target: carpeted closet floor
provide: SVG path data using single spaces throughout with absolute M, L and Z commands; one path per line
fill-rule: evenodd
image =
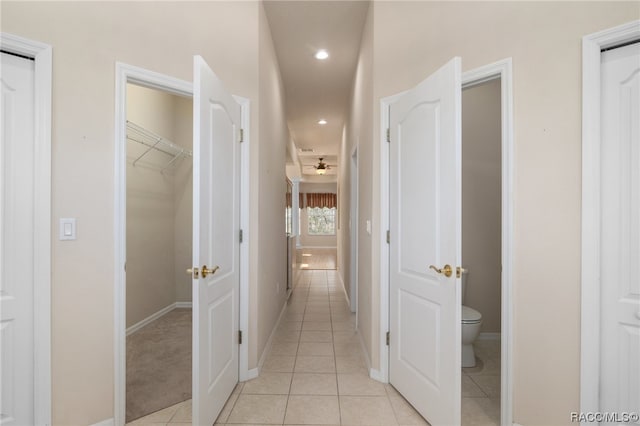
M 127 337 L 126 376 L 126 423 L 138 418 L 191 398 L 192 382 L 192 309 L 175 309 Z

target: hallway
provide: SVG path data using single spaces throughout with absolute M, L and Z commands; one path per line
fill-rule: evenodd
M 422 425 L 427 424 L 391 386 L 369 379 L 359 337 L 355 331 L 355 315 L 350 312 L 339 284 L 337 272 L 330 270 L 309 270 L 302 272 L 299 280 L 294 289 L 279 327 L 274 336 L 271 350 L 265 361 L 259 378 L 238 385 L 219 417 L 216 424 L 225 425 L 251 424 L 322 425 Z
M 392 387 L 369 378 L 359 337 L 355 329 L 355 316 L 349 310 L 335 270 L 303 270 L 290 298 L 279 327 L 274 335 L 271 349 L 257 378 L 237 385 L 217 420 L 216 425 L 252 426 L 271 425 L 327 425 L 408 426 L 429 424 Z M 173 426 L 191 424 L 191 399 L 134 421 L 127 425 L 160 425 Z

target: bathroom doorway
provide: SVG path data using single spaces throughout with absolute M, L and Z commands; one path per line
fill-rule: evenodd
M 449 114 L 446 122 L 439 117 L 440 131 L 435 133 L 429 131 L 432 128 L 423 119 L 413 122 L 413 128 L 426 127 L 426 135 L 417 146 L 422 150 L 434 148 L 430 145 L 426 148 L 422 146 L 435 136 L 441 139 L 438 153 L 417 153 L 403 158 L 417 158 L 406 165 L 415 169 L 415 175 L 421 178 L 406 181 L 408 185 L 421 180 L 423 186 L 414 185 L 407 190 L 414 195 L 431 181 L 423 181 L 421 171 L 425 171 L 426 163 L 438 157 L 438 160 L 430 169 L 445 175 L 450 186 L 439 194 L 455 194 L 455 197 L 429 196 L 428 194 L 418 199 L 440 200 L 441 201 L 461 200 L 457 206 L 449 205 L 440 215 L 433 214 L 430 217 L 447 219 L 448 222 L 431 226 L 425 232 L 435 232 L 437 238 L 457 238 L 456 246 L 461 251 L 454 253 L 451 250 L 446 254 L 446 261 L 438 266 L 432 265 L 426 273 L 424 268 L 424 252 L 412 263 L 403 266 L 417 271 L 412 276 L 430 277 L 447 286 L 434 285 L 432 288 L 447 289 L 446 309 L 457 309 L 459 312 L 449 312 L 447 319 L 436 323 L 428 308 L 436 305 L 425 303 L 420 305 L 414 303 L 413 321 L 405 318 L 404 325 L 420 324 L 420 329 L 404 335 L 412 337 L 404 347 L 426 347 L 417 344 L 429 340 L 427 348 L 447 344 L 446 350 L 435 351 L 445 355 L 453 363 L 445 375 L 439 374 L 438 383 L 452 383 L 445 391 L 442 386 L 430 386 L 440 392 L 431 399 L 441 399 L 448 404 L 444 409 L 444 403 L 423 411 L 432 417 L 444 413 L 440 423 L 463 423 L 461 354 L 462 308 L 461 267 L 467 266 L 462 256 L 462 137 L 453 143 L 457 125 L 460 137 L 462 135 L 462 90 L 495 80 L 500 81 L 500 224 L 496 231 L 500 239 L 500 349 L 493 350 L 499 353 L 499 376 L 490 380 L 499 382 L 499 397 L 494 398 L 494 404 L 485 410 L 493 410 L 493 421 L 483 416 L 484 422 L 505 425 L 512 424 L 512 261 L 513 242 L 513 197 L 512 196 L 514 165 L 513 165 L 513 100 L 512 100 L 512 62 L 511 57 L 456 75 L 457 70 L 452 70 L 456 57 L 413 89 L 381 100 L 382 109 L 380 122 L 381 158 L 381 176 L 382 176 L 380 229 L 383 240 L 381 246 L 380 278 L 381 313 L 380 315 L 380 371 L 371 370 L 381 380 L 395 385 L 399 378 L 391 374 L 392 357 L 398 361 L 397 340 L 402 338 L 402 333 L 394 329 L 392 307 L 395 305 L 392 299 L 393 291 L 397 292 L 397 284 L 393 287 L 392 271 L 399 272 L 392 259 L 394 240 L 396 245 L 402 242 L 402 235 L 394 233 L 392 216 L 388 211 L 394 204 L 392 190 L 399 191 L 393 184 L 392 150 L 400 146 L 399 121 L 407 111 L 414 111 L 411 102 L 422 102 L 423 110 L 429 112 L 432 105 L 444 105 L 446 101 Z M 434 372 L 428 368 L 442 364 L 434 363 L 427 365 L 424 354 L 432 353 L 426 349 L 411 359 L 425 367 L 425 381 L 422 382 L 428 389 L 430 382 L 426 375 Z M 408 400 L 424 401 L 424 389 L 415 390 L 416 385 L 402 393 Z M 446 333 L 425 333 L 425 325 L 446 327 Z M 440 210 L 428 205 L 414 206 L 411 210 Z M 417 229 L 423 229 L 421 222 L 413 223 L 411 237 Z M 444 155 L 442 149 L 451 149 L 457 143 L 455 152 L 449 151 Z M 397 105 L 395 118 L 391 116 L 392 106 Z M 439 341 L 433 342 L 432 336 L 442 336 Z M 443 232 L 433 230 L 446 230 L 446 237 L 439 237 Z M 444 140 L 443 131 L 447 130 L 448 140 Z M 404 131 L 403 137 L 406 139 L 411 135 Z M 409 246 L 425 248 L 418 243 Z M 455 178 L 447 171 L 455 170 Z M 399 294 L 409 300 L 413 296 Z M 439 74 L 442 77 L 436 80 L 433 75 Z M 416 197 L 405 197 L 407 200 L 415 200 Z M 453 219 L 460 225 L 452 226 Z M 408 167 L 401 168 L 405 175 Z M 442 248 L 439 255 L 444 261 Z M 423 93 L 440 90 L 440 93 Z M 433 362 L 438 356 L 430 357 Z M 458 120 L 452 114 L 458 114 Z
M 183 415 L 186 422 L 191 420 L 192 364 L 192 278 L 184 272 L 192 264 L 193 172 L 192 154 L 193 104 L 191 98 L 129 83 L 126 89 L 126 150 L 127 156 L 126 191 L 126 423 L 166 408 L 178 405 L 175 415 Z
M 463 342 L 461 388 L 462 401 L 461 414 L 462 425 L 469 424 L 500 425 L 501 346 L 501 228 L 501 186 L 502 178 L 501 155 L 501 78 L 463 86 L 462 95 L 462 256 L 464 271 L 462 277 L 462 338 Z

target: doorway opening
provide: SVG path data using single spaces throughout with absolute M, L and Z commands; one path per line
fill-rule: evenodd
M 130 83 L 127 87 L 127 132 L 126 219 L 126 423 L 165 408 L 180 404 L 176 409 L 189 419 L 192 385 L 192 309 L 192 278 L 183 272 L 192 264 L 193 173 L 192 152 L 193 99 Z
M 491 349 L 499 361 L 493 369 L 500 377 L 489 379 L 496 383 L 499 390 L 499 424 L 507 425 L 512 423 L 512 295 L 513 207 L 513 115 L 511 58 L 504 60 L 463 73 L 461 79 L 460 90 L 498 80 L 500 88 L 500 130 L 499 201 L 500 223 L 496 232 L 500 242 L 500 271 L 497 281 L 500 285 L 499 315 L 500 333 L 499 348 Z M 394 337 L 389 335 L 390 327 L 390 250 L 388 229 L 390 229 L 390 166 L 391 146 L 393 142 L 389 143 L 390 107 L 404 95 L 399 94 L 381 100 L 380 134 L 381 160 L 380 169 L 381 183 L 380 250 L 381 254 L 380 271 L 380 332 L 379 337 L 380 371 L 372 370 L 371 375 L 384 382 L 389 382 L 390 354 L 389 340 L 393 343 Z M 451 276 L 450 269 L 439 265 L 442 269 L 435 268 L 438 275 Z M 457 327 L 456 334 L 457 338 L 461 338 L 461 317 L 452 327 Z M 451 390 L 453 399 L 461 398 L 461 385 L 456 389 Z M 462 406 L 454 401 L 454 413 L 461 414 Z M 460 304 L 462 295 L 460 285 L 455 300 Z M 424 270 L 421 261 L 414 265 L 420 271 Z M 461 357 L 461 354 L 452 353 L 443 355 L 449 357 Z M 496 338 L 498 335 L 484 334 L 485 338 L 489 337 Z M 466 260 L 462 257 L 462 267 Z M 454 380 L 449 378 L 443 380 Z
M 474 421 L 489 425 L 500 425 L 500 388 L 501 244 L 501 133 L 500 78 L 464 86 L 462 92 L 462 258 L 464 271 L 462 275 L 462 346 L 461 416 L 462 424 L 468 424 L 472 415 Z
M 198 179 L 193 183 L 193 257 L 186 272 L 193 277 L 192 288 L 199 291 L 193 293 L 193 306 L 192 337 L 192 406 L 184 409 L 184 415 L 196 423 L 214 421 L 216 410 L 221 409 L 232 386 L 255 375 L 254 370 L 249 370 L 249 336 L 242 340 L 241 330 L 249 330 L 248 303 L 249 284 L 248 261 L 250 246 L 249 206 L 250 114 L 249 100 L 229 94 L 201 57 L 194 57 L 196 92 L 200 94 L 194 97 L 194 84 L 159 73 L 120 63 L 116 63 L 114 209 L 115 267 L 114 274 L 115 299 L 114 306 L 114 357 L 115 361 L 114 396 L 114 424 L 125 425 L 126 410 L 127 274 L 127 145 L 134 142 L 127 142 L 127 85 L 134 85 L 198 102 L 213 99 L 233 106 L 235 132 L 229 126 L 216 128 L 221 132 L 203 135 L 201 129 L 214 129 L 202 121 L 219 116 L 217 112 L 226 111 L 214 102 L 212 106 L 214 114 L 202 115 L 203 107 L 195 108 L 193 120 L 194 138 L 200 143 L 193 146 L 194 174 L 199 179 L 216 162 L 216 173 L 221 173 L 228 153 L 214 156 L 209 150 L 203 154 L 202 148 L 234 147 L 234 171 L 224 176 L 235 176 L 236 187 L 233 192 L 238 203 L 237 212 L 224 217 L 235 225 L 223 228 L 233 231 L 224 234 L 230 245 L 237 244 L 239 227 L 245 237 L 234 257 L 233 274 L 217 273 L 209 252 L 203 255 L 200 240 L 216 232 L 196 232 L 197 219 L 213 217 L 208 212 L 202 213 L 202 209 L 215 204 L 210 202 L 212 182 L 224 182 L 219 176 L 206 175 L 213 180 L 203 182 L 196 192 Z M 224 320 L 206 321 L 208 315 L 195 315 L 206 311 L 205 289 L 222 287 L 210 284 L 228 276 L 232 276 L 234 296 L 231 309 L 225 311 Z M 229 363 L 223 371 L 228 374 L 224 383 L 219 380 L 211 387 L 199 386 L 200 371 L 204 371 L 203 360 L 212 360 L 211 349 L 224 347 L 233 354 L 234 361 Z M 225 326 L 226 337 L 223 345 L 203 341 L 208 338 L 223 335 L 213 331 Z M 166 164 L 154 168 L 156 177 L 167 173 Z M 185 273 L 182 265 L 175 265 L 176 274 Z M 214 94 L 201 94 L 215 85 Z M 173 307 L 189 306 L 184 300 Z M 143 159 L 152 158 L 148 152 Z M 229 204 L 218 202 L 217 207 Z M 196 256 L 196 246 L 201 252 Z M 213 145 L 214 138 L 220 142 Z M 155 156 L 166 156 L 163 152 Z

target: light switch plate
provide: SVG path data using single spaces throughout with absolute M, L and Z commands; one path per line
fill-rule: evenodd
M 59 240 L 76 240 L 76 218 L 60 218 L 59 231 Z
M 369 236 L 370 234 L 371 236 L 372 229 L 371 225 L 371 221 L 370 220 L 366 220 L 366 230 Z

